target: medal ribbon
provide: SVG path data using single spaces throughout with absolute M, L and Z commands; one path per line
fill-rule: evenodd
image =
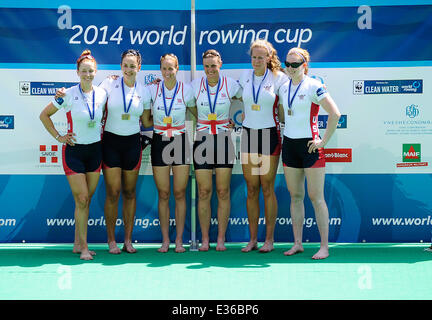
M 178 83 L 177 81 L 175 87 L 174 92 L 170 105 L 168 112 L 167 109 L 165 98 L 165 92 L 164 87 L 165 89 L 164 82 L 162 82 L 162 94 L 164 106 L 165 114 L 168 118 L 170 116 L 172 109 L 175 98 L 177 93 Z
M 79 88 L 82 98 L 86 104 L 89 115 L 91 120 L 94 120 L 95 114 L 95 92 L 93 88 L 92 90 L 92 111 L 91 111 L 89 106 L 87 102 L 87 100 L 82 90 L 80 85 L 79 84 Z
M 291 87 L 292 79 L 290 79 L 289 89 L 288 94 L 288 106 L 290 110 L 292 109 L 292 105 L 295 97 L 303 81 L 303 80 L 300 82 L 296 90 L 295 91 L 293 96 L 291 100 L 290 97 Z
M 126 106 L 126 101 L 124 87 L 124 81 L 122 76 L 122 88 L 123 98 L 124 108 L 124 112 L 127 113 L 129 112 L 134 95 L 134 94 L 136 87 L 136 82 L 135 82 L 133 91 L 130 99 L 128 105 L 127 109 Z
M 208 99 L 209 103 L 210 113 L 215 113 L 215 111 L 218 95 L 220 87 L 220 82 L 221 84 L 220 78 L 219 78 L 216 91 L 214 103 L 212 108 L 212 106 L 210 94 L 208 81 L 206 78 L 206 86 Z
M 257 104 L 258 102 L 259 93 L 261 88 L 261 86 L 265 79 L 267 75 L 268 71 L 268 69 L 266 69 L 266 71 L 262 80 L 258 88 L 258 90 L 256 94 L 255 93 L 254 80 L 253 76 L 254 76 L 252 73 L 252 88 L 253 98 L 254 104 Z

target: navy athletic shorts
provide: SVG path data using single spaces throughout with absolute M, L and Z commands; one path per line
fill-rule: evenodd
M 118 167 L 124 170 L 138 170 L 140 169 L 142 154 L 140 133 L 127 136 L 123 136 L 111 133 L 111 132 L 106 131 L 103 133 L 102 144 L 103 164 L 103 168 L 111 168 Z
M 154 133 L 151 144 L 151 158 L 152 166 L 184 165 L 188 165 L 191 163 L 190 146 L 188 138 L 185 133 L 178 135 L 176 135 L 170 138 L 156 133 Z
M 197 170 L 202 169 L 225 168 L 233 168 L 235 160 L 235 148 L 232 140 L 230 131 L 222 132 L 215 135 L 198 131 L 196 134 L 196 138 L 193 147 L 193 153 L 194 169 Z
M 89 144 L 76 144 L 72 146 L 64 144 L 62 148 L 63 157 L 63 168 L 67 176 L 80 173 L 84 174 L 88 172 L 100 172 L 101 168 L 102 160 L 102 146 L 100 141 L 95 143 Z
M 276 156 L 280 155 L 281 149 L 281 139 L 280 132 L 276 126 L 275 127 L 260 129 L 254 129 L 243 127 L 241 138 L 241 153 L 255 153 L 265 155 L 269 155 Z
M 298 168 L 316 168 L 325 167 L 325 161 L 324 148 L 320 148 L 315 152 L 309 153 L 307 143 L 313 138 L 308 138 L 292 139 L 284 136 L 282 150 L 282 159 L 283 165 L 287 167 Z

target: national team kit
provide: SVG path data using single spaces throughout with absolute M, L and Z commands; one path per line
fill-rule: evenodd
M 306 75 L 298 85 L 293 85 L 291 79 L 281 71 L 273 72 L 267 69 L 264 75 L 256 76 L 251 69 L 244 72 L 238 81 L 226 76 L 221 75 L 216 86 L 209 86 L 206 76 L 194 80 L 189 84 L 180 81 L 169 91 L 161 80 L 158 84 L 145 85 L 136 82 L 133 87 L 126 86 L 122 77 L 105 79 L 99 86 L 93 86 L 92 92 L 84 93 L 79 84 L 67 89 L 64 98 L 54 98 L 53 103 L 58 109 L 65 109 L 68 125 L 68 132 L 74 132 L 76 141 L 75 146 L 63 145 L 63 165 L 66 175 L 89 172 L 97 172 L 104 168 L 119 167 L 125 170 L 139 170 L 141 162 L 142 149 L 140 141 L 140 118 L 145 109 L 150 109 L 154 120 L 151 154 L 152 166 L 183 165 L 193 163 L 195 169 L 232 168 L 235 160 L 235 148 L 231 137 L 229 116 L 232 99 L 242 98 L 244 106 L 244 120 L 242 124 L 241 153 L 256 153 L 264 155 L 278 155 L 282 152 L 283 165 L 294 168 L 325 167 L 324 149 L 320 148 L 317 153 L 308 153 L 307 142 L 319 137 L 317 121 L 318 117 L 320 100 L 328 96 L 326 89 L 320 82 Z M 196 130 L 192 149 L 189 142 L 186 121 L 187 108 L 197 106 Z M 278 104 L 283 105 L 285 122 L 282 141 L 278 112 Z

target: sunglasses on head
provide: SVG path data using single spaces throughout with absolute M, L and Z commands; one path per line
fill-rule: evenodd
M 291 63 L 287 61 L 285 61 L 285 66 L 288 67 L 297 68 L 301 66 L 301 65 L 305 63 L 303 61 L 301 62 L 295 62 Z

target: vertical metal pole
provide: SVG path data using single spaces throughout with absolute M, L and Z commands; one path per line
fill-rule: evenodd
M 191 165 L 191 236 L 190 251 L 198 251 L 199 242 L 196 238 L 196 183 L 194 170 L 193 163 Z M 191 80 L 195 80 L 196 64 L 196 54 L 195 31 L 195 0 L 191 0 Z M 195 128 L 196 123 L 194 123 L 193 128 Z M 193 148 L 192 150 L 192 160 L 193 158 Z M 194 133 L 194 130 L 191 131 Z M 193 138 L 192 141 L 193 144 Z

